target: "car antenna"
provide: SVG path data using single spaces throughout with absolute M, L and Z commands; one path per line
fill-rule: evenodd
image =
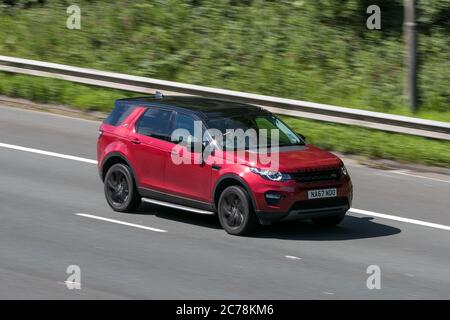
M 160 91 L 156 91 L 155 94 L 155 98 L 160 99 L 164 97 L 164 96 Z

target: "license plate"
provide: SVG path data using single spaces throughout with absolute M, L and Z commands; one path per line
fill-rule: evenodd
M 310 190 L 308 192 L 308 199 L 314 199 L 323 198 L 336 197 L 337 195 L 337 189 L 335 188 L 331 188 L 333 189 L 328 189 Z

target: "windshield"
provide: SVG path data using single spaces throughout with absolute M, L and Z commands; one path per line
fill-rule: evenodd
M 270 113 L 262 113 L 260 114 L 245 114 L 226 117 L 219 117 L 206 120 L 206 123 L 209 129 L 217 129 L 221 134 L 223 139 L 217 139 L 218 137 L 214 137 L 218 144 L 227 149 L 243 149 L 258 148 L 266 146 L 269 147 L 278 144 L 279 147 L 298 145 L 305 145 L 299 136 L 278 118 Z M 242 137 L 242 131 L 246 134 Z M 256 139 L 252 135 L 256 135 Z

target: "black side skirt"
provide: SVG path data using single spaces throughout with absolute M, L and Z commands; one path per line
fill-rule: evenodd
M 212 211 L 214 212 L 215 210 L 212 204 L 205 202 L 183 197 L 170 194 L 143 187 L 138 187 L 139 194 L 143 197 L 158 200 L 171 203 L 180 205 L 194 208 L 203 210 Z

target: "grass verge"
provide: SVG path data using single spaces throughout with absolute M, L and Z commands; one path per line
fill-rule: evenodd
M 450 167 L 450 142 L 414 136 L 393 133 L 353 126 L 287 117 L 281 117 L 295 130 L 304 134 L 309 142 L 326 149 L 348 154 L 361 155 L 370 158 L 380 158 L 400 161 L 445 167 Z

